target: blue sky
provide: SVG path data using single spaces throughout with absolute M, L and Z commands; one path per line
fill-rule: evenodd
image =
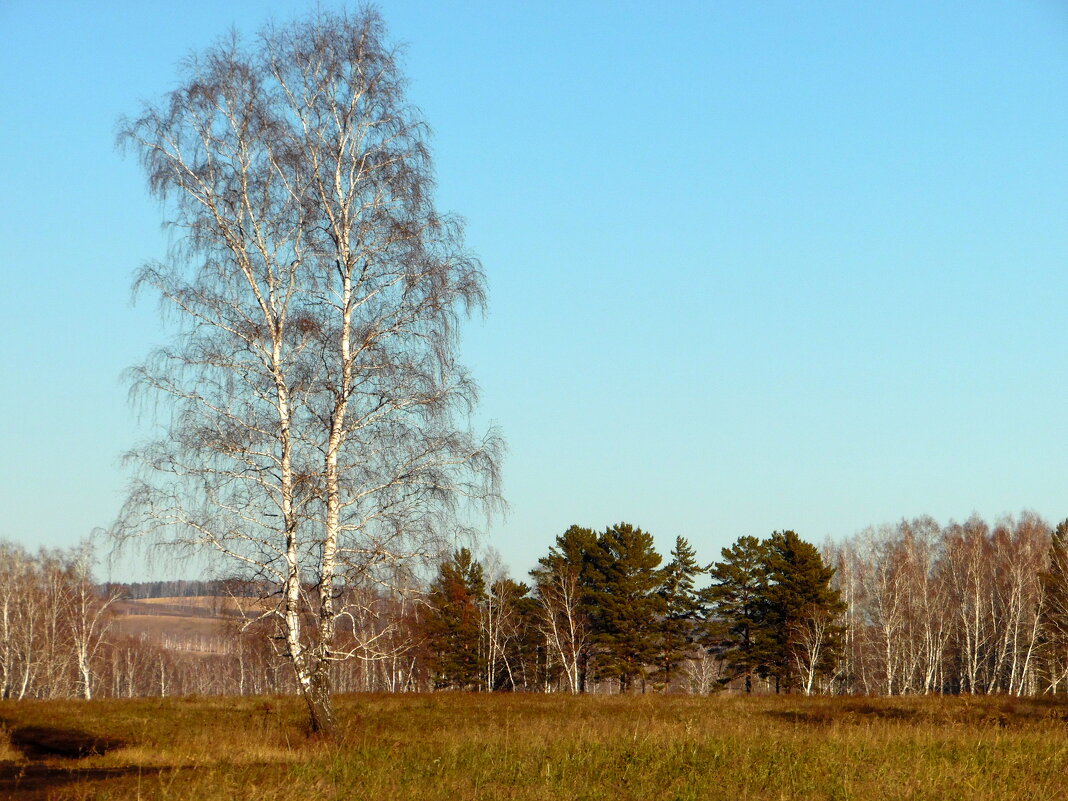
M 520 575 L 571 522 L 602 527 L 624 519 L 652 531 L 664 552 L 681 533 L 707 562 L 736 537 L 790 527 L 814 542 L 919 513 L 946 519 L 1034 510 L 1052 520 L 1068 517 L 1068 321 L 1068 8 L 1062 2 L 1018 0 L 1000 3 L 446 3 L 382 2 L 393 39 L 406 42 L 410 93 L 434 129 L 440 205 L 467 217 L 469 243 L 484 261 L 491 288 L 489 316 L 465 331 L 465 358 L 484 390 L 479 419 L 498 423 L 510 443 L 504 483 L 512 511 L 485 538 Z M 160 208 L 148 198 L 138 166 L 112 147 L 116 118 L 174 86 L 177 61 L 233 27 L 252 33 L 270 16 L 285 20 L 310 4 L 290 2 L 89 3 L 0 1 L 0 268 L 2 473 L 0 537 L 32 545 L 65 546 L 114 519 L 126 479 L 119 456 L 141 435 L 120 374 L 165 337 L 151 302 L 129 305 L 130 276 L 141 262 L 165 254 Z

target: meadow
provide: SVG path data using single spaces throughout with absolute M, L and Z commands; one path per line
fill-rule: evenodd
M 0 797 L 54 799 L 454 799 L 866 799 L 1054 799 L 1068 796 L 1068 704 L 1064 700 L 969 697 L 882 699 L 861 698 L 635 696 L 495 695 L 437 693 L 429 695 L 358 695 L 339 698 L 342 734 L 332 742 L 307 736 L 302 706 L 296 698 L 188 698 L 135 700 L 0 702 Z M 73 759 L 39 755 L 28 757 L 16 747 L 21 732 L 70 729 L 123 743 L 106 753 Z

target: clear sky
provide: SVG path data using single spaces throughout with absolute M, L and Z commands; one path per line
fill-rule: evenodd
M 812 542 L 926 512 L 941 520 L 1032 509 L 1052 520 L 1068 514 L 1068 6 L 1055 0 L 931 2 L 414 3 L 380 3 L 394 40 L 406 42 L 411 95 L 433 127 L 440 205 L 467 217 L 469 245 L 483 258 L 491 289 L 489 316 L 465 331 L 465 358 L 484 390 L 480 418 L 497 422 L 511 445 L 504 476 L 511 513 L 486 538 L 521 575 L 568 525 L 630 521 L 652 532 L 664 552 L 684 534 L 707 562 L 738 536 L 792 527 Z M 151 302 L 129 305 L 130 276 L 142 261 L 165 255 L 160 208 L 148 197 L 139 167 L 112 147 L 116 118 L 174 86 L 176 62 L 233 27 L 253 33 L 269 15 L 283 20 L 309 7 L 300 1 L 80 2 L 0 0 L 0 377 L 0 536 L 30 545 L 65 546 L 115 518 L 126 479 L 119 456 L 140 435 L 120 373 L 165 337 Z

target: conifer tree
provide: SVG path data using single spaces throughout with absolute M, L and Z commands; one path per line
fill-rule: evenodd
M 1058 524 L 1052 534 L 1048 554 L 1048 569 L 1040 574 L 1042 593 L 1042 602 L 1040 618 L 1041 634 L 1044 655 L 1045 669 L 1049 691 L 1055 692 L 1068 677 L 1068 519 Z
M 684 537 L 679 536 L 671 553 L 671 560 L 663 571 L 663 583 L 658 593 L 664 601 L 664 617 L 661 629 L 659 672 L 665 688 L 669 687 L 674 672 L 679 663 L 689 656 L 700 633 L 703 605 L 695 584 L 695 578 L 706 571 L 696 561 L 696 553 Z
M 594 640 L 598 647 L 597 660 L 597 677 L 618 679 L 621 693 L 630 691 L 638 679 L 644 691 L 648 667 L 656 662 L 658 651 L 657 625 L 664 612 L 664 600 L 657 592 L 660 587 L 662 572 L 659 568 L 662 558 L 656 551 L 650 534 L 627 523 L 621 523 L 610 527 L 598 537 L 596 545 L 587 558 L 589 613 L 592 623 Z
M 837 622 L 846 609 L 838 591 L 831 586 L 835 568 L 826 566 L 817 548 L 799 537 L 794 531 L 774 532 L 765 544 L 767 558 L 766 623 L 770 635 L 767 668 L 776 680 L 776 689 L 789 690 L 798 685 L 799 675 L 806 693 L 812 691 L 815 676 L 831 671 L 840 655 L 842 628 Z
M 744 676 L 746 693 L 752 693 L 752 679 L 755 674 L 763 674 L 766 660 L 767 576 L 768 549 L 765 543 L 752 536 L 742 536 L 732 546 L 721 550 L 722 560 L 714 563 L 707 568 L 713 584 L 704 592 L 704 598 L 710 607 L 712 650 L 722 656 L 728 669 L 727 681 Z
M 438 575 L 431 587 L 427 598 L 429 606 L 422 625 L 429 655 L 428 662 L 434 684 L 437 688 L 477 688 L 482 672 L 482 655 L 479 648 L 481 634 L 479 605 L 487 596 L 482 566 L 467 548 L 462 548 L 440 565 Z

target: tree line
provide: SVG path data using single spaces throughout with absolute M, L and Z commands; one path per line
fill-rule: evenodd
M 574 525 L 558 536 L 523 582 L 511 577 L 496 558 L 461 548 L 444 557 L 415 593 L 351 586 L 342 601 L 356 613 L 339 629 L 338 648 L 355 657 L 332 664 L 332 682 L 338 692 L 455 690 L 563 692 L 789 692 L 855 694 L 1001 693 L 1028 695 L 1068 691 L 1068 520 L 1053 528 L 1033 514 L 988 523 L 978 517 L 942 526 L 929 517 L 906 520 L 817 547 L 788 530 L 763 538 L 741 536 L 710 563 L 702 563 L 686 538 L 678 537 L 665 561 L 649 532 L 624 522 L 599 531 Z M 216 636 L 132 636 L 116 626 L 120 585 L 93 584 L 91 548 L 29 551 L 0 542 L 0 693 L 5 697 L 123 697 L 148 695 L 293 693 L 299 691 L 270 623 L 248 614 L 220 613 Z M 249 597 L 251 583 L 206 582 L 212 593 Z
M 929 516 L 906 520 L 817 548 L 789 530 L 762 539 L 745 535 L 721 551 L 720 559 L 702 566 L 688 541 L 678 537 L 665 566 L 647 533 L 624 523 L 599 533 L 575 526 L 559 536 L 524 585 L 498 575 L 489 580 L 468 551 L 460 550 L 442 566 L 430 592 L 433 605 L 422 623 L 433 686 L 475 689 L 529 689 L 572 692 L 647 689 L 702 693 L 728 687 L 742 691 L 862 694 L 1001 693 L 1027 695 L 1068 691 L 1068 520 L 1053 528 L 1033 513 L 989 523 L 978 516 L 941 526 Z
M 93 582 L 94 549 L 86 542 L 69 549 L 41 549 L 35 553 L 16 544 L 0 541 L 0 699 L 22 699 L 130 697 L 185 695 L 253 695 L 293 693 L 299 689 L 269 621 L 262 618 L 264 585 L 240 580 L 149 582 L 122 584 Z M 400 634 L 415 629 L 406 623 L 414 603 L 410 599 L 352 591 L 345 599 L 359 605 L 361 613 L 353 616 L 340 641 L 342 647 L 358 650 L 367 659 L 336 663 L 333 677 L 340 692 L 416 690 L 409 653 L 414 645 Z M 173 598 L 175 605 L 153 607 L 167 613 L 154 619 L 163 623 L 155 631 L 123 626 L 126 599 Z M 213 632 L 192 634 L 166 624 L 178 615 L 216 618 Z M 201 608 L 181 606 L 180 601 L 199 588 L 215 601 Z M 174 597 L 158 594 L 175 590 Z

